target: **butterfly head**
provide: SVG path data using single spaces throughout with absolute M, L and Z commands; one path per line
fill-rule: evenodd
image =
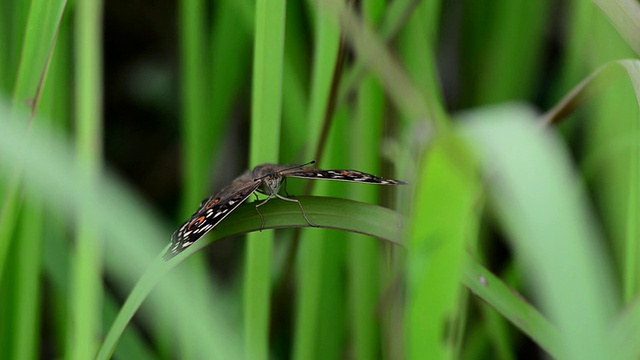
M 274 176 L 270 176 L 264 179 L 264 185 L 265 189 L 268 194 L 274 195 L 278 194 L 280 188 L 282 183 L 282 177 L 277 174 L 272 175 Z

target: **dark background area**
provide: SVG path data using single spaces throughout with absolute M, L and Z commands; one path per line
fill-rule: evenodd
M 175 208 L 179 198 L 180 168 L 180 131 L 179 127 L 180 107 L 180 95 L 178 86 L 179 66 L 176 16 L 177 6 L 176 1 L 127 1 L 117 0 L 105 2 L 104 33 L 104 67 L 105 155 L 107 163 L 135 186 L 149 201 L 155 203 L 169 218 L 177 215 Z

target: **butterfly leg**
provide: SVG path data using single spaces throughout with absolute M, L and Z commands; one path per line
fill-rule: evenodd
M 273 196 L 274 195 L 269 195 L 265 200 L 255 206 L 256 210 L 258 213 L 261 219 L 261 226 L 260 230 L 261 232 L 264 228 L 265 223 L 264 218 L 260 211 L 259 212 L 259 207 L 263 205 L 269 201 Z
M 276 194 L 274 195 L 280 199 L 291 202 L 296 202 L 299 206 L 302 212 L 302 214 L 304 218 L 309 225 L 313 227 L 318 227 L 318 225 L 313 224 L 308 218 L 300 201 L 299 200 L 287 198 L 278 194 Z
M 292 196 L 288 193 L 287 188 L 287 178 L 285 178 L 287 177 L 283 178 L 283 185 L 285 193 L 287 197 L 291 197 Z

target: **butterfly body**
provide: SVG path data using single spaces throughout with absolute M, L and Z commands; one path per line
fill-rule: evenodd
M 234 210 L 245 201 L 256 191 L 263 193 L 268 197 L 255 206 L 262 220 L 262 224 L 264 227 L 264 218 L 258 209 L 272 198 L 276 197 L 283 200 L 298 203 L 305 219 L 311 226 L 315 226 L 307 217 L 300 201 L 282 196 L 279 192 L 284 179 L 288 177 L 310 179 L 319 179 L 389 185 L 401 185 L 406 183 L 401 181 L 386 179 L 362 172 L 351 170 L 321 170 L 301 165 L 296 166 L 275 164 L 262 164 L 236 178 L 232 183 L 202 202 L 198 210 L 172 235 L 170 248 L 165 255 L 165 259 L 171 258 L 184 250 L 216 226 Z

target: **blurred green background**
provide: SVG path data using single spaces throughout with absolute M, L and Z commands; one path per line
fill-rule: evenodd
M 0 3 L 0 359 L 176 358 L 265 359 L 512 359 L 516 358 L 635 359 L 640 355 L 640 158 L 638 112 L 640 101 L 640 3 L 633 0 L 526 1 L 522 0 L 386 1 L 183 0 L 179 1 L 9 0 Z M 355 169 L 410 183 L 401 187 L 289 180 L 288 192 L 299 197 L 311 219 L 323 229 L 307 229 L 296 205 L 274 200 L 264 207 L 265 231 L 251 202 L 242 206 L 206 237 L 169 263 L 159 260 L 174 230 L 198 208 L 199 203 L 248 169 L 262 163 L 300 164 L 315 159 L 323 169 Z

